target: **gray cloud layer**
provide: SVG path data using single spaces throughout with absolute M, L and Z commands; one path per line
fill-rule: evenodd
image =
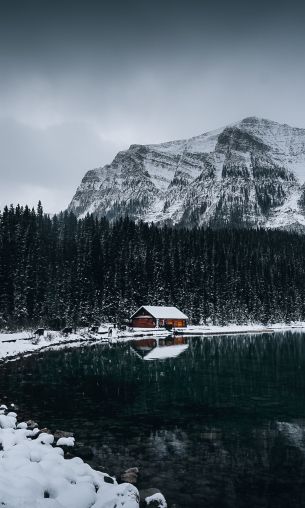
M 133 143 L 150 143 L 191 136 L 238 120 L 249 115 L 262 116 L 304 127 L 305 85 L 304 48 L 304 6 L 302 2 L 250 2 L 158 1 L 76 2 L 55 0 L 34 2 L 11 1 L 9 5 L 3 3 L 0 24 L 0 170 L 1 177 L 0 207 L 9 202 L 35 203 L 41 198 L 50 212 L 66 207 L 85 170 L 110 161 L 117 151 Z

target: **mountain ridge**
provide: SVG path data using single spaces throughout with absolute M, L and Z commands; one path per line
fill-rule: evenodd
M 127 214 L 134 219 L 161 224 L 179 224 L 189 227 L 204 225 L 219 226 L 227 225 L 305 230 L 305 130 L 258 117 L 248 117 L 238 122 L 191 138 L 147 145 L 132 144 L 127 150 L 118 152 L 111 164 L 87 171 L 68 208 L 79 217 L 92 213 L 99 217 L 106 216 L 111 220 Z

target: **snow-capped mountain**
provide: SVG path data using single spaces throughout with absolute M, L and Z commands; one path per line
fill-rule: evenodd
M 131 145 L 129 149 L 118 153 L 111 164 L 87 171 L 68 209 L 80 217 L 89 213 L 114 219 L 124 215 L 149 222 L 179 224 L 189 227 L 200 225 L 222 226 L 227 224 L 305 230 L 305 130 L 254 117 L 249 117 L 235 124 L 188 139 L 152 145 Z

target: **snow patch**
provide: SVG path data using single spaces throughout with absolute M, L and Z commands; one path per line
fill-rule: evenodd
M 75 438 L 73 437 L 66 437 L 68 438 L 62 437 L 57 440 L 56 446 L 74 446 L 75 442 Z

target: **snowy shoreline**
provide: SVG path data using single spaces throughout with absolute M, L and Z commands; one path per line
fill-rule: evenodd
M 137 329 L 122 331 L 113 329 L 111 335 L 108 335 L 106 326 L 101 333 L 94 333 L 82 330 L 76 333 L 65 335 L 59 332 L 51 331 L 46 331 L 43 337 L 33 338 L 33 334 L 29 331 L 15 332 L 0 332 L 0 362 L 18 359 L 32 354 L 50 350 L 58 350 L 66 347 L 73 348 L 83 345 L 106 344 L 112 344 L 131 341 L 132 340 L 141 340 L 146 337 L 163 339 L 172 334 L 176 333 L 180 335 L 191 336 L 206 336 L 273 333 L 283 331 L 301 331 L 305 329 L 305 322 L 295 322 L 290 324 L 280 323 L 266 325 L 260 324 L 236 325 L 232 324 L 224 326 L 218 326 L 214 325 L 208 326 L 201 325 L 184 328 L 177 328 L 171 332 L 164 329 Z
M 9 508 L 109 508 L 124 506 L 124 508 L 138 508 L 140 499 L 138 490 L 134 485 L 125 482 L 119 484 L 116 479 L 103 472 L 97 471 L 79 457 L 65 458 L 64 450 L 59 446 L 74 446 L 74 438 L 60 438 L 55 442 L 54 434 L 39 429 L 35 422 L 23 422 L 17 423 L 17 415 L 14 410 L 14 404 L 9 407 L 1 404 L 0 409 L 0 503 Z M 159 506 L 166 506 L 165 499 L 164 504 Z
M 169 335 L 193 336 L 200 336 L 204 337 L 213 336 L 231 335 L 258 334 L 292 331 L 301 331 L 305 329 L 305 322 L 295 322 L 290 324 L 281 323 L 269 324 L 270 325 L 257 324 L 237 325 L 233 324 L 221 326 L 213 325 L 208 326 L 202 325 L 193 326 L 191 325 L 186 328 L 176 328 L 171 331 L 167 331 L 163 329 L 137 329 L 133 334 L 129 332 L 121 333 L 114 337 L 113 336 L 109 338 L 109 343 L 114 343 L 127 342 L 131 340 L 141 340 L 146 337 L 164 338 Z
M 189 326 L 184 332 L 185 335 L 223 335 L 251 333 L 273 333 L 279 331 L 289 331 L 299 329 L 305 329 L 305 322 L 295 322 L 290 324 L 281 323 L 269 324 L 268 325 L 258 324 L 236 325 L 234 324 L 222 326 L 213 325 L 209 326 Z M 181 331 L 184 329 L 177 329 L 177 331 Z

